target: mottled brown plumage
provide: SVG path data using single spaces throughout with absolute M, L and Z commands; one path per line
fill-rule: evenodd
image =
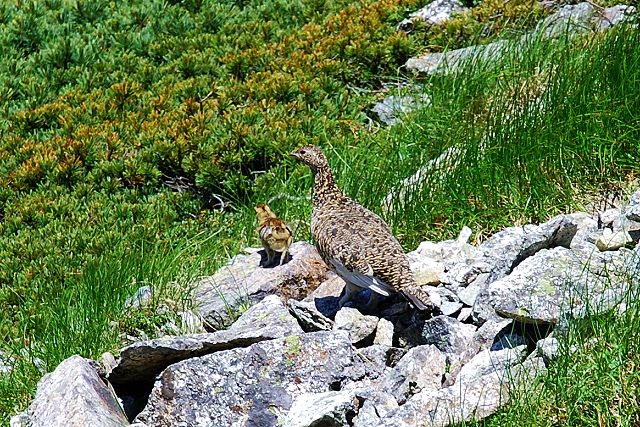
M 258 204 L 255 209 L 259 225 L 257 229 L 262 244 L 267 254 L 267 262 L 265 266 L 271 266 L 275 259 L 275 252 L 280 252 L 281 254 L 279 265 L 282 265 L 286 258 L 293 239 L 293 234 L 287 223 L 277 217 L 267 204 Z
M 431 309 L 433 306 L 427 294 L 416 285 L 405 253 L 389 227 L 380 217 L 362 206 L 344 194 L 335 183 L 328 161 L 322 151 L 316 146 L 308 145 L 295 150 L 292 155 L 310 167 L 314 176 L 314 182 L 312 202 L 313 208 L 311 223 L 311 233 L 317 248 L 325 263 L 347 282 L 344 296 L 339 300 L 342 307 L 355 292 L 366 287 L 372 291 L 369 307 L 375 306 L 378 294 L 388 296 L 392 290 L 401 293 L 417 308 L 421 310 Z

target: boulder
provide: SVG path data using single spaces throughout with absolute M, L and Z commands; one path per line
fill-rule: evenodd
M 103 375 L 98 364 L 94 361 L 75 355 L 65 360 L 51 373 L 44 376 L 38 384 L 36 396 L 25 414 L 17 415 L 11 422 L 11 426 L 52 427 L 77 427 L 94 426 L 115 427 L 128 426 L 129 422 L 112 390 L 104 380 Z
M 258 343 L 246 348 L 236 348 L 186 360 L 172 365 L 165 369 L 154 386 L 145 409 L 137 416 L 136 420 L 151 425 L 246 425 L 266 427 L 282 425 L 287 419 L 287 415 L 297 397 L 311 393 L 323 393 L 342 389 L 345 384 L 364 377 L 363 365 L 355 359 L 348 333 L 343 331 L 321 331 Z
M 291 245 L 290 252 L 291 260 L 283 265 L 266 268 L 261 267 L 266 256 L 264 250 L 248 249 L 249 255 L 237 255 L 225 266 L 220 269 L 212 276 L 202 279 L 195 285 L 194 296 L 194 305 L 198 314 L 202 316 L 209 329 L 220 329 L 229 323 L 235 313 L 241 311 L 241 307 L 256 303 L 269 294 L 278 294 L 285 298 L 303 299 L 327 278 L 328 269 L 313 246 L 305 242 L 296 242 Z
M 166 337 L 135 343 L 122 349 L 116 365 L 109 373 L 108 378 L 116 386 L 129 384 L 153 382 L 156 376 L 168 366 L 179 361 L 237 347 L 246 347 L 258 342 L 301 333 L 302 329 L 284 306 L 279 297 L 274 295 L 268 297 L 248 310 L 227 330 L 217 331 L 212 333 L 196 334 L 172 337 Z

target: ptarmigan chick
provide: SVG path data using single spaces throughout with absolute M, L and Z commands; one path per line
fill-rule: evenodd
M 286 258 L 293 239 L 293 234 L 291 229 L 287 223 L 277 217 L 267 204 L 258 204 L 255 208 L 259 225 L 257 229 L 262 244 L 267 254 L 267 260 L 266 267 L 272 265 L 275 259 L 275 252 L 281 252 L 279 265 L 282 265 Z
M 433 309 L 433 305 L 426 293 L 418 287 L 413 276 L 405 253 L 389 227 L 380 217 L 343 194 L 335 182 L 326 157 L 317 146 L 307 145 L 296 150 L 291 154 L 311 168 L 314 178 L 312 204 L 311 233 L 319 253 L 327 265 L 346 281 L 346 286 L 344 294 L 338 303 L 342 307 L 355 293 L 364 288 L 371 289 L 371 298 L 367 305 L 368 310 L 374 308 L 379 295 L 389 296 L 392 291 L 401 293 L 419 310 Z

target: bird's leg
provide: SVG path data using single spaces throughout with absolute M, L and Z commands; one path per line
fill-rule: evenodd
M 282 265 L 286 258 L 288 254 L 288 249 L 286 249 L 282 252 L 281 253 L 280 261 L 279 265 Z
M 360 291 L 360 287 L 356 286 L 349 282 L 346 282 L 346 285 L 344 289 L 344 295 L 340 298 L 339 303 L 339 307 L 343 307 L 352 297 L 355 294 Z
M 267 262 L 263 265 L 266 267 L 272 265 L 273 262 L 275 257 L 275 251 L 272 250 L 267 244 L 263 245 L 265 250 L 267 254 Z

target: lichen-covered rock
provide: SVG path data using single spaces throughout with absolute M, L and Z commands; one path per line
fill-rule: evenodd
M 303 394 L 295 398 L 288 413 L 284 422 L 284 427 L 342 427 L 348 425 L 358 411 L 358 402 L 354 391 L 331 391 L 320 393 L 309 393 Z
M 116 365 L 109 374 L 108 378 L 113 384 L 120 385 L 153 381 L 158 374 L 169 365 L 189 358 L 237 347 L 246 347 L 258 342 L 283 337 L 289 335 L 302 333 L 302 329 L 284 306 L 279 297 L 272 295 L 249 309 L 227 330 L 217 331 L 212 333 L 196 334 L 173 337 L 165 337 L 147 341 L 138 342 L 122 349 Z
M 473 262 L 481 262 L 492 265 L 490 282 L 501 278 L 511 273 L 518 264 L 541 250 L 559 246 L 568 247 L 577 230 L 577 224 L 570 216 L 563 215 L 553 218 L 547 222 L 539 225 L 530 224 L 520 227 L 511 227 L 497 233 L 481 244 L 478 250 L 478 255 Z
M 432 389 L 438 389 L 441 387 L 443 378 L 446 368 L 446 357 L 438 348 L 432 345 L 425 345 L 412 348 L 402 358 L 395 367 L 387 371 L 382 381 L 383 390 L 394 396 L 398 403 L 402 404 L 413 395 L 427 388 Z
M 76 355 L 65 360 L 51 373 L 46 375 L 40 380 L 35 398 L 27 412 L 16 417 L 11 425 L 27 425 L 33 427 L 79 427 L 94 426 L 115 427 L 128 426 L 129 423 L 116 397 L 101 376 L 99 365 L 95 362 Z
M 594 313 L 610 309 L 622 299 L 626 288 L 624 267 L 631 254 L 629 250 L 602 253 L 596 252 L 585 258 L 582 253 L 575 253 L 563 247 L 543 250 L 519 264 L 509 276 L 492 283 L 479 295 L 474 308 L 474 317 L 479 301 L 489 304 L 501 316 L 515 319 L 524 323 L 543 325 L 556 325 L 564 316 L 581 317 L 589 312 Z
M 322 393 L 341 388 L 344 384 L 364 377 L 364 368 L 354 355 L 347 331 L 322 331 L 258 343 L 246 348 L 238 348 L 189 359 L 170 366 L 161 374 L 152 391 L 147 405 L 135 420 L 154 426 L 186 425 L 193 426 L 242 426 L 249 425 L 267 427 L 282 425 L 294 401 L 298 396 L 308 393 Z
M 203 279 L 196 284 L 194 295 L 194 307 L 212 329 L 218 329 L 229 323 L 232 313 L 239 312 L 241 305 L 252 304 L 271 294 L 277 294 L 285 298 L 303 299 L 321 283 L 327 279 L 328 269 L 313 246 L 305 242 L 294 242 L 290 248 L 291 262 L 270 268 L 260 267 L 266 255 L 264 250 L 252 249 L 250 255 L 237 255 L 225 266 L 220 269 L 212 276 Z

